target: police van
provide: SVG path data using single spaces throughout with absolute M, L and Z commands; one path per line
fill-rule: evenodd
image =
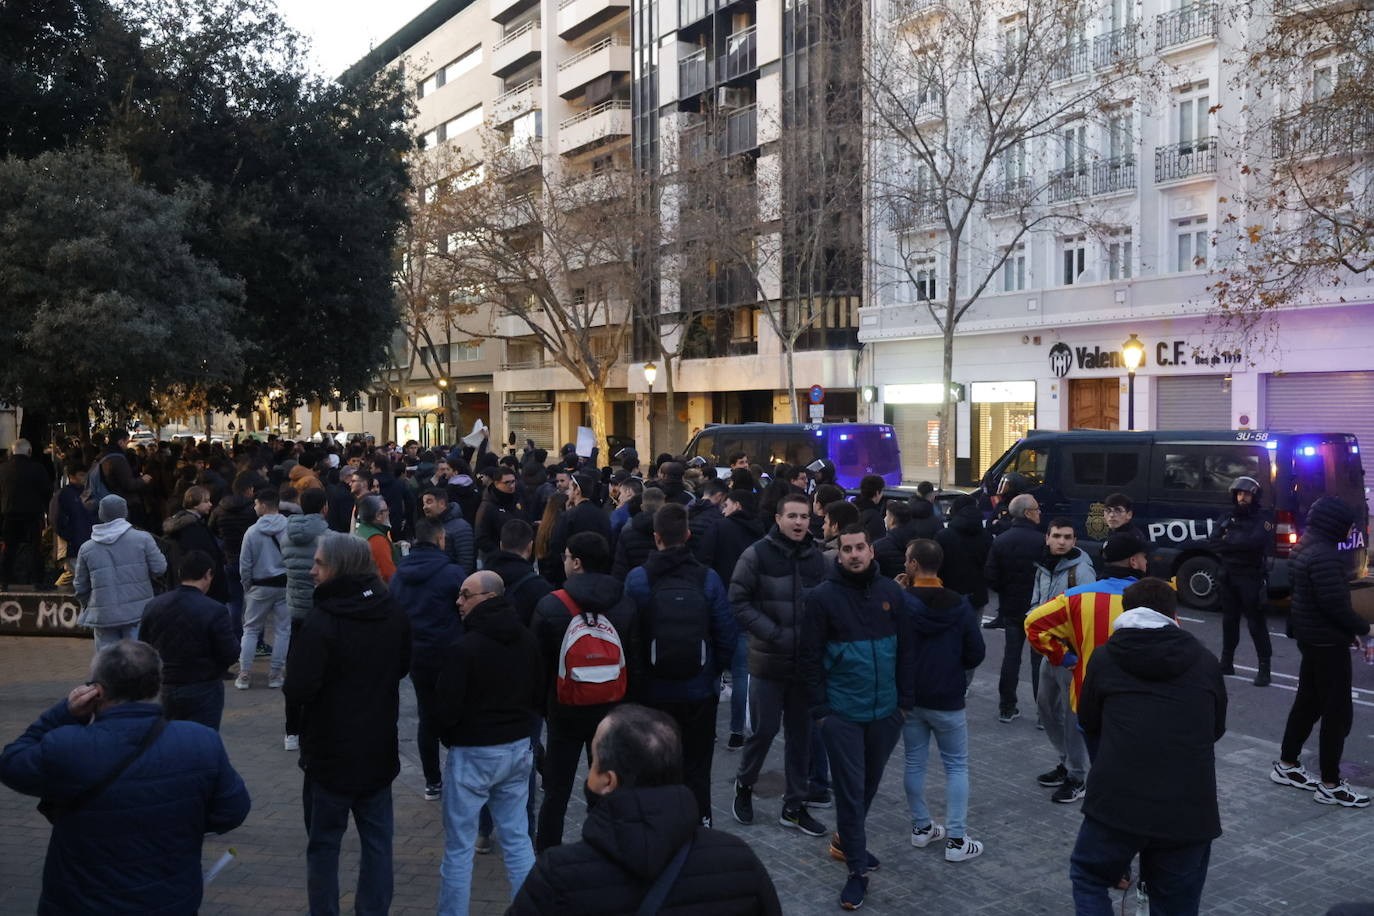
M 830 459 L 836 466 L 836 481 L 842 488 L 855 489 L 864 475 L 873 474 L 883 477 L 885 484 L 896 488 L 902 481 L 900 449 L 892 427 L 884 424 L 848 423 L 786 424 L 764 423 L 710 424 L 694 436 L 682 454 L 688 459 L 700 457 L 717 467 L 718 475 L 726 479 L 729 475 L 728 463 L 731 455 L 744 452 L 750 462 L 767 467 L 779 463 L 805 467 L 820 458 Z
M 1300 537 L 1309 507 L 1323 494 L 1338 497 L 1356 509 L 1359 519 L 1342 547 L 1351 579 L 1363 576 L 1367 568 L 1368 512 L 1364 474 L 1357 437 L 1342 433 L 1288 433 L 1253 431 L 1083 431 L 1032 431 L 996 461 L 982 478 L 982 492 L 994 495 L 1003 476 L 1015 472 L 1029 479 L 1046 523 L 1058 515 L 1072 520 L 1081 540 L 1100 541 L 1108 534 L 1103 501 L 1111 493 L 1124 492 L 1134 503 L 1134 524 L 1146 532 L 1153 544 L 1151 573 L 1176 577 L 1181 599 L 1195 607 L 1209 609 L 1218 606 L 1218 558 L 1208 549 L 1207 540 L 1222 513 L 1231 508 L 1230 484 L 1239 476 L 1250 476 L 1262 484 L 1261 507 L 1274 538 L 1267 577 L 1271 592 L 1287 591 L 1287 556 Z

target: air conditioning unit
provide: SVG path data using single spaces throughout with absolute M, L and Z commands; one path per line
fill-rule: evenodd
M 721 87 L 718 90 L 718 107 L 724 110 L 733 110 L 747 107 L 751 102 L 748 95 L 748 90 L 743 88 Z

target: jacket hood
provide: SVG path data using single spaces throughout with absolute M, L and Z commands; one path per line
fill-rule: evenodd
M 1335 497 L 1323 496 L 1314 502 L 1308 512 L 1306 521 L 1307 531 L 1335 543 L 1343 542 L 1349 536 L 1351 526 L 1356 522 L 1356 513 L 1350 506 Z
M 122 535 L 133 527 L 127 519 L 120 518 L 107 522 L 95 524 L 92 528 L 91 540 L 103 544 L 112 544 L 119 539 Z
M 643 565 L 647 574 L 652 577 L 659 577 L 672 574 L 685 566 L 700 565 L 688 546 L 682 546 L 652 551 Z
M 299 464 L 292 468 L 288 476 L 290 481 L 295 482 L 308 478 L 314 481 L 316 485 L 320 484 L 318 478 L 314 471 L 307 466 Z
M 336 577 L 315 588 L 314 597 L 316 606 L 325 612 L 335 616 L 359 619 L 383 619 L 391 613 L 392 601 L 385 585 L 377 575 Z
M 1143 629 L 1136 626 L 1119 627 L 1106 643 L 1106 649 L 1125 671 L 1143 680 L 1160 681 L 1175 679 L 1198 661 L 1204 650 L 1196 638 L 1176 626 L 1168 625 L 1154 628 Z M 1151 615 L 1162 616 L 1150 611 Z
M 1074 547 L 1068 553 L 1061 556 L 1055 556 L 1051 555 L 1047 546 L 1036 564 L 1051 574 L 1059 570 L 1065 570 L 1075 567 L 1087 568 L 1091 569 L 1093 565 L 1091 560 L 1081 549 Z
M 919 587 L 905 590 L 907 595 L 918 600 L 906 602 L 913 629 L 921 635 L 931 636 L 960 625 L 963 619 L 965 600 L 963 596 L 949 589 L 930 587 Z
M 589 572 L 569 577 L 563 586 L 575 603 L 585 611 L 603 613 L 616 606 L 624 596 L 624 587 L 620 580 L 605 574 Z
M 657 787 L 620 789 L 602 797 L 589 813 L 583 828 L 583 839 L 594 849 L 645 883 L 651 882 L 663 869 L 683 844 L 694 835 L 698 824 L 696 805 L 691 791 L 681 784 Z
M 483 563 L 484 568 L 497 573 L 508 588 L 535 569 L 532 562 L 517 554 L 509 551 L 499 550 L 487 556 Z
M 440 517 L 441 523 L 445 523 L 455 520 L 462 520 L 464 517 L 461 507 L 456 501 L 450 501 L 447 505 L 445 512 Z
M 410 585 L 420 587 L 451 564 L 447 553 L 435 545 L 427 543 L 415 543 L 408 555 L 398 558 L 396 575 Z
M 317 513 L 310 514 L 300 514 L 288 517 L 286 523 L 286 527 L 288 542 L 296 546 L 307 546 L 313 543 L 322 535 L 330 529 L 324 517 Z
M 179 533 L 189 527 L 193 526 L 201 521 L 199 514 L 189 509 L 182 509 L 163 522 L 163 535 L 171 536 Z
M 755 541 L 761 538 L 765 535 L 764 527 L 755 514 L 742 508 L 728 516 L 724 516 L 724 520 L 739 526 L 752 536 Z
M 966 505 L 954 511 L 947 526 L 963 535 L 976 534 L 984 529 L 982 513 L 976 505 Z
M 278 513 L 260 516 L 255 524 L 261 534 L 271 537 L 275 537 L 285 532 L 288 520 L 287 516 Z
M 496 596 L 477 605 L 462 619 L 465 631 L 480 633 L 502 644 L 510 644 L 516 642 L 524 629 L 512 605 L 504 596 Z
M 630 527 L 635 531 L 651 539 L 654 532 L 654 517 L 652 513 L 641 511 L 632 516 L 629 522 Z
M 921 498 L 915 498 L 910 501 L 911 512 L 913 520 L 922 520 L 931 518 L 934 514 L 934 505 L 928 500 Z

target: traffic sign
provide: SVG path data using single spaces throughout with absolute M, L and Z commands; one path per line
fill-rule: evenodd
M 818 422 L 822 421 L 824 418 L 824 404 L 811 404 L 809 407 L 809 415 L 811 420 Z
M 810 387 L 809 392 L 809 402 L 813 405 L 819 405 L 824 403 L 825 397 L 825 390 L 822 386 L 817 384 Z

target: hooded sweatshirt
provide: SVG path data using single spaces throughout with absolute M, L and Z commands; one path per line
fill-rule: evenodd
M 938 578 L 916 580 L 914 587 L 904 590 L 905 606 L 911 629 L 915 660 L 915 705 L 920 708 L 949 711 L 965 708 L 965 671 L 975 669 L 984 659 L 986 650 L 977 613 L 965 597 L 943 586 Z
M 455 648 L 448 652 L 436 689 L 436 723 L 443 746 L 495 746 L 529 739 L 531 724 L 544 698 L 540 655 L 534 635 L 521 625 L 513 608 L 504 596 L 495 596 L 473 607 L 463 620 L 464 631 Z
M 436 545 L 422 542 L 414 545 L 409 555 L 401 557 L 389 585 L 393 599 L 405 610 L 411 621 L 412 643 L 412 673 L 418 677 L 430 679 L 436 677 L 444 662 L 445 655 L 458 641 L 462 632 L 462 625 L 456 603 L 464 578 L 464 571 L 450 560 L 447 554 Z
M 1221 834 L 1215 772 L 1214 744 L 1225 733 L 1227 696 L 1217 659 L 1193 637 L 1164 615 L 1142 608 L 1126 612 L 1117 619 L 1116 629 L 1089 667 L 1078 708 L 1078 720 L 1085 733 L 1100 743 L 1088 780 L 1083 813 L 1109 827 L 1131 834 L 1180 844 L 1206 842 Z
M 286 544 L 287 517 L 279 514 L 267 514 L 260 517 L 244 536 L 239 563 L 240 577 L 245 591 L 256 583 L 269 584 L 267 580 L 274 580 L 287 574 L 283 554 Z M 286 582 L 283 577 L 276 587 L 285 587 Z
M 1076 546 L 1060 557 L 1049 553 L 1048 545 L 1035 565 L 1035 581 L 1030 607 L 1036 608 L 1071 589 L 1097 581 L 1092 559 Z
M 1335 497 L 1320 497 L 1308 511 L 1306 527 L 1289 561 L 1289 576 L 1292 587 L 1289 624 L 1292 638 L 1309 645 L 1348 645 L 1353 637 L 1370 633 L 1370 625 L 1353 612 L 1348 581 L 1351 572 L 1338 544 L 1350 537 L 1351 526 L 1358 520 L 1357 512 Z
M 989 601 L 984 569 L 993 538 L 991 532 L 984 527 L 982 515 L 976 504 L 970 502 L 951 513 L 948 525 L 933 537 L 944 551 L 944 559 L 939 574 L 944 586 L 968 597 L 975 610 L 984 607 Z
M 163 574 L 167 568 L 166 559 L 150 533 L 134 528 L 125 517 L 93 525 L 91 538 L 79 549 L 73 585 L 75 593 L 84 606 L 77 624 L 91 627 L 131 625 L 140 622 L 146 605 L 153 597 L 152 578 Z

